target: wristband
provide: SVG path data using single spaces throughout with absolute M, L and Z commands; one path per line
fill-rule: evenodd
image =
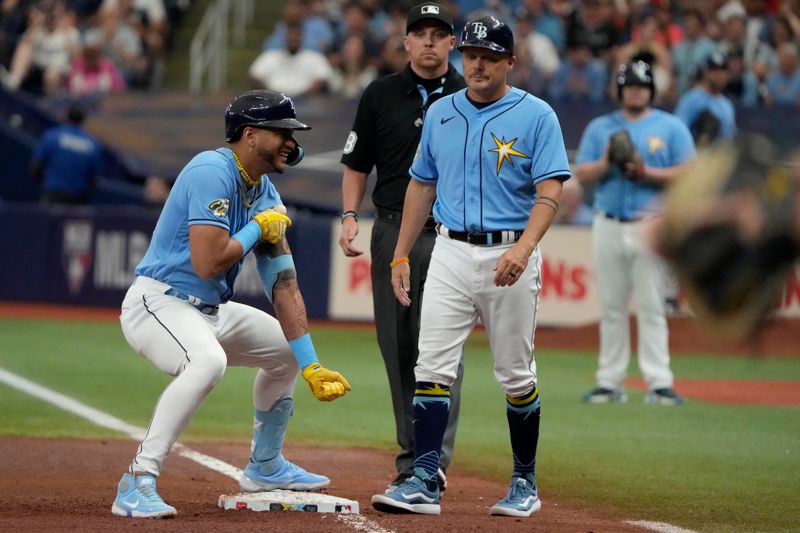
M 358 219 L 358 216 L 356 212 L 352 210 L 348 210 L 348 211 L 343 212 L 341 216 L 341 221 L 343 222 L 345 218 L 350 217 L 352 217 L 357 223 Z
M 393 268 L 398 265 L 402 263 L 409 263 L 409 258 L 406 256 L 392 260 L 390 263 L 390 267 Z
M 314 363 L 319 361 L 309 333 L 306 334 L 296 339 L 288 341 L 300 368 L 303 369 Z
M 260 225 L 256 221 L 251 220 L 238 232 L 231 237 L 236 239 L 241 243 L 243 250 L 243 256 L 249 252 L 261 238 L 262 233 Z

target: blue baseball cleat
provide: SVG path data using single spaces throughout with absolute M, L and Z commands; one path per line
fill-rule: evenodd
M 371 498 L 372 507 L 379 511 L 391 513 L 411 513 L 440 515 L 440 492 L 437 485 L 434 490 L 430 490 L 424 481 L 416 476 L 411 476 L 398 486 L 386 494 L 376 494 Z
M 259 492 L 280 489 L 306 491 L 320 489 L 330 484 L 330 479 L 321 475 L 311 473 L 281 457 L 281 465 L 270 474 L 266 475 L 262 473 L 259 464 L 249 462 L 240 480 L 240 489 L 244 492 Z
M 148 473 L 139 473 L 133 474 L 125 473 L 119 481 L 116 498 L 112 506 L 112 514 L 119 516 L 137 518 L 171 518 L 177 515 L 176 509 L 164 502 L 157 492 L 156 487 L 156 477 Z
M 541 503 L 538 494 L 534 476 L 530 475 L 526 477 L 516 476 L 512 478 L 508 494 L 490 509 L 490 514 L 495 515 L 501 515 L 519 517 L 528 517 L 541 509 Z

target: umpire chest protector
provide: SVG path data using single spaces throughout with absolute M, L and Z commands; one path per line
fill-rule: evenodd
M 409 179 L 408 171 L 421 136 L 422 125 L 426 110 L 437 99 L 465 87 L 464 80 L 451 65 L 444 77 L 444 84 L 441 93 L 427 95 L 426 102 L 412 74 L 411 68 L 408 64 L 404 69 L 396 73 L 376 80 L 369 85 L 361 97 L 352 130 L 349 134 L 344 147 L 341 162 L 354 170 L 368 174 L 376 167 L 377 179 L 372 197 L 374 206 L 398 211 L 402 211 L 405 194 Z

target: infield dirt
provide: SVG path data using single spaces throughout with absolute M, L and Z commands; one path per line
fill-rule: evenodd
M 171 520 L 138 520 L 116 517 L 110 513 L 117 482 L 136 448 L 136 442 L 123 440 L 42 439 L 0 437 L 0 472 L 4 481 L 0 484 L 0 531 L 79 531 L 83 532 L 152 531 L 188 532 L 251 532 L 261 530 L 288 532 L 327 531 L 351 532 L 360 530 L 341 521 L 333 514 L 286 512 L 225 511 L 217 507 L 218 495 L 237 491 L 236 481 L 176 455 L 171 455 L 159 480 L 159 494 L 178 509 L 178 518 Z M 529 519 L 489 516 L 488 509 L 507 492 L 504 484 L 452 471 L 449 476 L 450 488 L 444 493 L 441 516 L 389 515 L 372 510 L 370 496 L 383 490 L 393 470 L 393 458 L 390 453 L 364 449 L 333 449 L 310 447 L 289 447 L 286 456 L 311 470 L 329 475 L 333 479 L 328 493 L 360 502 L 362 516 L 388 531 L 420 533 L 434 531 L 501 531 L 508 533 L 534 530 L 540 532 L 639 532 L 643 530 L 589 510 L 562 505 L 547 499 L 547 487 L 542 487 L 543 510 Z M 249 453 L 247 444 L 189 444 L 195 449 L 240 467 Z

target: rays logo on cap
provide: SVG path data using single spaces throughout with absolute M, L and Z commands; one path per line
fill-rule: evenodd
M 487 36 L 487 29 L 485 25 L 480 22 L 474 22 L 470 25 L 472 26 L 472 31 L 476 38 L 481 39 L 485 39 Z
M 426 6 L 422 6 L 421 9 L 421 14 L 436 14 L 438 15 L 440 11 L 438 6 L 432 5 L 428 5 Z
M 631 65 L 631 69 L 638 78 L 649 82 L 650 80 L 647 64 L 642 61 L 636 61 Z

